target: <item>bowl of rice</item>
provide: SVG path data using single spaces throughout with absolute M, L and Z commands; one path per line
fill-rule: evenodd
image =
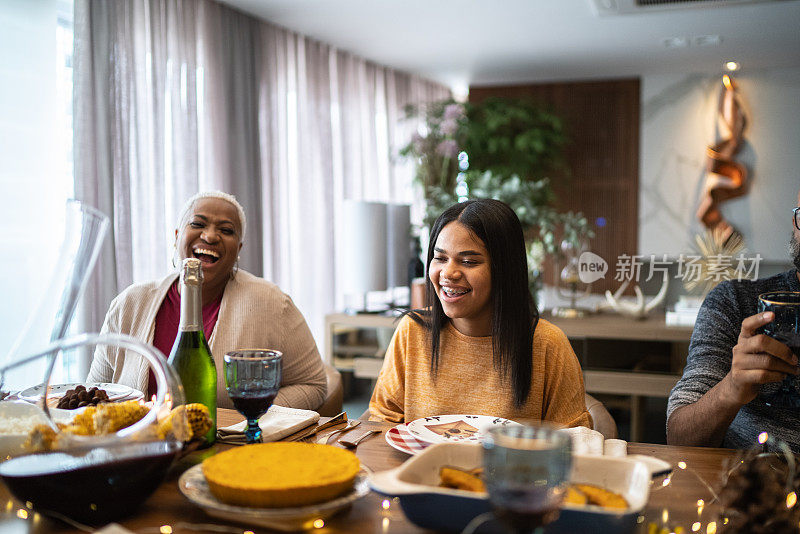
M 22 401 L 1 401 L 0 406 L 0 462 L 15 456 L 27 453 L 23 446 L 30 432 L 37 424 L 47 424 L 47 420 L 43 411 L 36 405 Z M 54 419 L 58 419 L 57 415 L 53 414 Z

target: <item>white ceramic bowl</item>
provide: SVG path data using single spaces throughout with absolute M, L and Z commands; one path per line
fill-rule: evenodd
M 370 475 L 369 482 L 373 490 L 384 495 L 399 497 L 402 508 L 409 520 L 421 527 L 435 530 L 460 531 L 475 517 L 490 510 L 487 494 L 438 487 L 440 469 L 443 465 L 471 469 L 482 465 L 482 446 L 477 444 L 442 443 L 432 445 L 397 468 Z M 635 530 L 638 516 L 648 500 L 651 476 L 645 464 L 633 459 L 574 455 L 571 482 L 594 484 L 623 495 L 629 504 L 628 509 L 618 511 L 592 506 L 563 505 L 559 520 L 547 526 L 546 533 L 589 532 L 627 533 Z M 494 531 L 489 525 L 485 532 Z

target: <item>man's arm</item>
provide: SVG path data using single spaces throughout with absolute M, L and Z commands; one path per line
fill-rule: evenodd
M 732 351 L 732 361 L 730 371 L 697 401 L 675 409 L 668 420 L 667 442 L 672 445 L 713 446 L 721 445 L 726 432 L 741 407 L 755 398 L 762 384 L 781 381 L 787 374 L 797 374 L 797 358 L 787 346 L 763 334 L 756 334 L 757 329 L 773 320 L 775 315 L 771 312 L 749 316 L 743 321 L 737 342 Z

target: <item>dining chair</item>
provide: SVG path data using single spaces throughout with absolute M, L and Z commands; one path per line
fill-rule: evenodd
M 327 363 L 323 363 L 325 370 L 327 382 L 327 390 L 326 397 L 322 404 L 316 411 L 323 417 L 332 417 L 338 414 L 342 411 L 343 401 L 343 388 L 341 375 L 336 368 Z
M 616 439 L 618 436 L 617 426 L 613 418 L 601 401 L 593 397 L 587 393 L 585 396 L 585 401 L 586 407 L 592 417 L 593 423 L 593 429 L 603 434 L 605 439 Z

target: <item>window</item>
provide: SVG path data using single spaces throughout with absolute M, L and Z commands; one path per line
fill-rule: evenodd
M 5 362 L 11 349 L 46 290 L 63 235 L 64 202 L 74 194 L 72 169 L 72 0 L 7 0 L 0 6 L 0 162 L 0 197 L 4 202 L 4 215 L 0 220 L 0 247 L 3 251 L 3 260 L 0 264 L 0 287 L 4 305 L 0 307 L 0 362 Z M 38 383 L 44 374 L 42 368 L 26 369 L 6 380 L 10 386 Z M 61 360 L 53 380 L 63 381 L 82 378 L 70 375 L 74 368 L 68 356 Z

